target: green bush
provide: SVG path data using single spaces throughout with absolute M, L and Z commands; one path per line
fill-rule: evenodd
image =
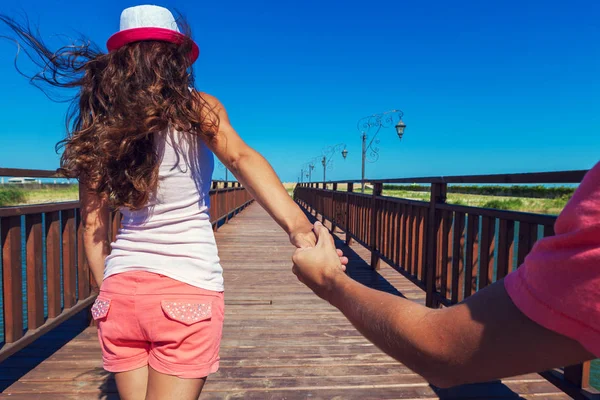
M 575 191 L 575 187 L 547 187 L 540 185 L 536 186 L 518 185 L 507 186 L 493 185 L 451 185 L 447 188 L 449 193 L 495 196 L 514 197 L 543 198 L 556 199 L 561 198 L 570 198 Z M 424 185 L 384 185 L 384 189 L 391 190 L 403 190 L 417 192 L 429 192 L 431 187 Z
M 0 206 L 5 206 L 13 204 L 22 203 L 26 201 L 25 193 L 22 189 L 14 188 L 0 188 Z
M 488 208 L 504 210 L 509 210 L 518 209 L 523 206 L 523 202 L 519 199 L 510 199 L 508 200 L 491 200 L 483 204 L 482 208 Z
M 450 204 L 462 206 L 467 206 L 467 204 L 464 200 L 460 199 L 455 199 L 457 200 L 448 200 L 449 205 Z

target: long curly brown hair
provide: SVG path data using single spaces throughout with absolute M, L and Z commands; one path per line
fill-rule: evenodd
M 146 205 L 158 182 L 159 155 L 154 145 L 154 134 L 169 129 L 212 137 L 219 120 L 199 94 L 193 91 L 194 81 L 189 55 L 192 48 L 189 29 L 185 23 L 179 23 L 187 37 L 181 44 L 153 41 L 134 42 L 107 54 L 84 37 L 53 52 L 43 43 L 38 31 L 34 34 L 28 21 L 21 25 L 9 17 L 0 14 L 0 19 L 16 34 L 19 47 L 41 71 L 31 77 L 21 71 L 15 62 L 18 71 L 53 99 L 52 88 L 76 88 L 78 92 L 72 99 L 66 119 L 67 137 L 56 145 L 56 152 L 63 150 L 59 171 L 64 177 L 77 178 L 91 190 L 109 199 L 112 205 L 138 209 Z

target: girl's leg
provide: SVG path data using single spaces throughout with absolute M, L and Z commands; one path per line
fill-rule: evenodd
M 158 372 L 151 367 L 148 367 L 148 385 L 145 400 L 198 400 L 207 377 L 195 379 L 185 379 L 170 375 L 168 375 Z
M 144 400 L 146 397 L 148 382 L 148 366 L 147 365 L 134 370 L 123 372 L 115 373 L 115 379 L 121 400 Z

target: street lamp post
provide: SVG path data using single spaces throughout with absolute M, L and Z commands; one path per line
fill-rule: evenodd
M 224 169 L 225 171 L 225 180 L 227 183 L 228 179 L 228 172 L 229 172 L 227 168 L 226 166 L 225 168 L 225 165 L 219 162 L 218 165 L 220 169 Z
M 381 128 L 387 128 L 393 126 L 396 119 L 398 119 L 395 128 L 399 139 L 402 139 L 406 125 L 402 120 L 403 112 L 399 110 L 391 110 L 386 112 L 365 117 L 359 120 L 357 124 L 357 129 L 361 132 L 362 146 L 361 184 L 361 192 L 364 193 L 365 185 L 365 166 L 367 161 L 374 162 L 379 158 L 379 148 L 373 145 L 379 144 L 379 140 L 377 136 Z M 369 133 L 373 131 L 370 141 L 369 141 Z
M 348 153 L 345 143 L 341 143 L 334 146 L 330 146 L 323 149 L 323 154 L 321 159 L 321 163 L 323 167 L 323 182 L 326 182 L 326 171 L 328 167 L 330 167 L 333 156 L 339 152 L 341 153 L 345 161 Z
M 312 169 L 313 171 L 315 167 L 314 162 L 311 161 L 308 165 L 308 174 L 309 182 L 312 182 Z

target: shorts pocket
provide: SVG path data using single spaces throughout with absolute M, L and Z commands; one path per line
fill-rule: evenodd
M 108 313 L 110 306 L 111 300 L 109 299 L 98 297 L 95 301 L 91 309 L 92 316 L 94 320 L 98 320 L 106 317 Z
M 191 325 L 198 322 L 211 319 L 212 315 L 212 302 L 197 302 L 175 301 L 169 301 L 163 300 L 161 303 L 162 311 L 171 319 L 180 322 L 186 325 Z

